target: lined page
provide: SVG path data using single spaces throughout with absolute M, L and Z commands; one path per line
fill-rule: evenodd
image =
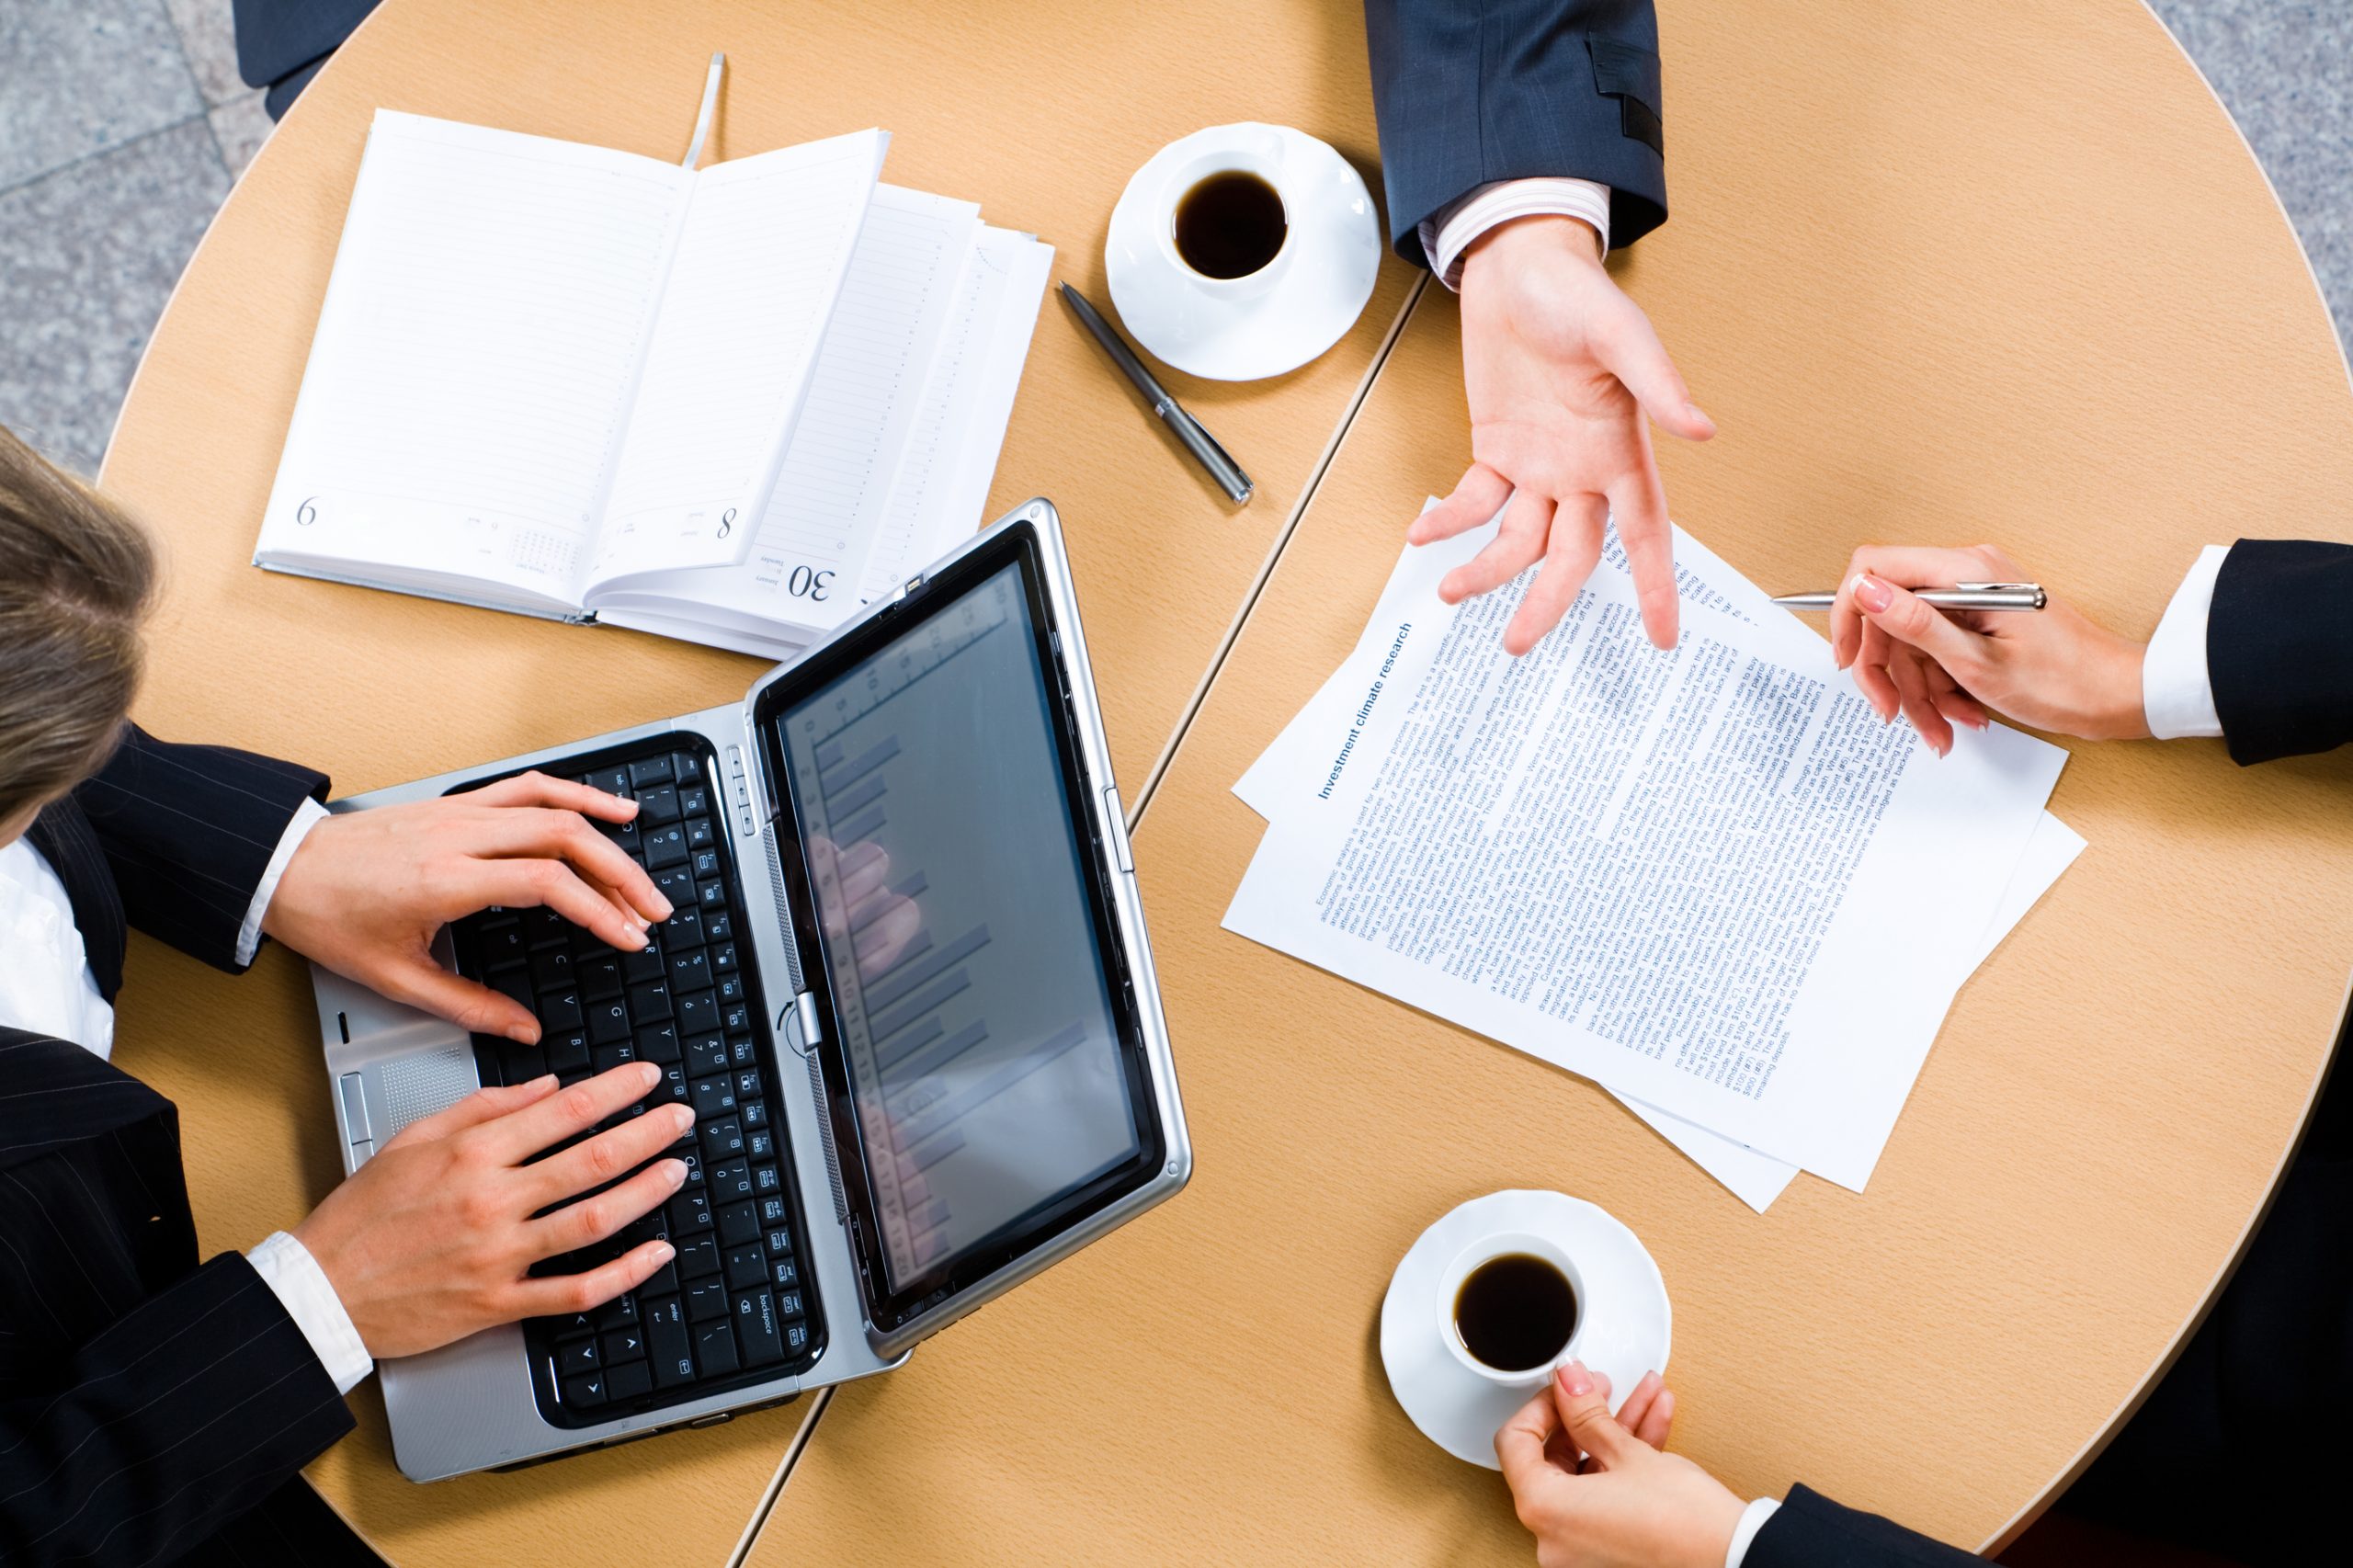
M 256 557 L 484 583 L 551 602 L 574 603 L 625 421 L 628 394 L 655 312 L 656 292 L 689 177 L 683 169 L 633 154 L 379 109 L 369 138 Z
M 598 612 L 684 602 L 722 612 L 740 624 L 830 628 L 864 602 L 855 588 L 882 526 L 894 472 L 900 468 L 979 223 L 976 204 L 879 185 L 866 219 L 775 489 L 748 558 L 737 566 L 667 572 L 589 596 Z
M 1053 250 L 1025 234 L 982 224 L 962 273 L 908 443 L 900 462 L 875 547 L 860 585 L 861 602 L 868 602 L 977 530 L 1038 311 Z
M 715 165 L 697 176 L 634 401 L 592 577 L 599 583 L 636 572 L 733 563 L 745 558 L 755 531 L 747 526 L 770 494 L 868 208 L 886 137 L 870 131 Z

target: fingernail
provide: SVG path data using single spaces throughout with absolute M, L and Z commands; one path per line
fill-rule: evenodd
M 1866 612 L 1876 613 L 1886 610 L 1893 599 L 1889 586 L 1866 574 L 1858 579 L 1855 590 L 1856 600 Z
M 1593 1392 L 1594 1384 L 1587 1369 L 1580 1360 L 1572 1359 L 1556 1369 L 1555 1375 L 1563 1392 L 1573 1397 L 1581 1397 Z
M 670 1108 L 674 1123 L 682 1132 L 692 1127 L 695 1119 L 695 1114 L 691 1107 L 682 1104 L 676 1104 Z
M 675 1248 L 668 1242 L 655 1242 L 654 1254 L 657 1266 L 670 1262 L 676 1256 Z
M 639 1074 L 642 1085 L 651 1088 L 660 1081 L 661 1072 L 656 1064 L 650 1062 L 638 1063 Z
M 675 904 L 656 890 L 654 896 L 654 903 L 659 912 L 657 918 L 667 920 L 675 912 Z
M 683 1185 L 686 1176 L 686 1166 L 683 1161 L 674 1159 L 665 1162 L 665 1170 L 670 1186 L 676 1188 Z
M 539 1028 L 534 1024 L 527 1024 L 509 1031 L 510 1038 L 523 1044 L 531 1045 L 537 1044 L 540 1037 Z
M 550 1072 L 532 1080 L 525 1086 L 533 1090 L 542 1089 L 556 1083 L 557 1075 Z

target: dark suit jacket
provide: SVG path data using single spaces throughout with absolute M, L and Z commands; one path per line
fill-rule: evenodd
M 2208 621 L 2208 665 L 2215 703 L 2232 757 L 2244 765 L 2333 748 L 2353 740 L 2353 546 L 2312 541 L 2241 540 L 2230 550 L 2217 577 Z
M 298 1471 L 352 1426 L 342 1398 L 292 1319 L 244 1256 L 225 1253 L 199 1265 L 173 1106 L 152 1090 L 74 1043 L 0 1028 L 0 1562 L 122 1564 L 375 1561 L 299 1480 Z M 28 835 L 65 884 L 99 987 L 111 1001 L 121 980 L 127 921 L 221 968 L 233 968 L 236 937 L 254 892 L 298 802 L 323 794 L 327 780 L 308 769 L 223 749 L 165 744 L 131 729 L 108 766 L 68 798 L 43 812 Z
M 1658 48 L 1653 0 L 1365 0 L 1376 111 L 1392 242 L 1404 259 L 1427 266 L 1417 226 L 1442 208 L 1486 182 L 1534 176 L 1574 176 L 1612 187 L 1611 245 L 1630 244 L 1666 218 Z

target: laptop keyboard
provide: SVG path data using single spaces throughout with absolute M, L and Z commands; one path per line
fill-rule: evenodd
M 778 1098 L 776 1063 L 760 1019 L 726 814 L 708 749 L 681 749 L 674 734 L 642 746 L 545 768 L 641 803 L 633 823 L 594 824 L 642 865 L 675 908 L 642 951 L 624 953 L 544 908 L 485 910 L 453 926 L 459 969 L 530 1008 L 543 1027 L 539 1047 L 477 1034 L 473 1042 L 483 1084 L 522 1084 L 553 1070 L 567 1085 L 630 1061 L 662 1066 L 664 1082 L 624 1117 L 675 1100 L 694 1108 L 696 1126 L 669 1153 L 685 1160 L 688 1175 L 676 1197 L 597 1247 L 545 1260 L 534 1274 L 569 1273 L 597 1266 L 654 1238 L 668 1238 L 677 1256 L 638 1289 L 585 1313 L 526 1321 L 525 1335 L 542 1415 L 573 1427 L 703 1397 L 806 1369 L 821 1343 L 813 1291 L 804 1284 L 801 1216 Z

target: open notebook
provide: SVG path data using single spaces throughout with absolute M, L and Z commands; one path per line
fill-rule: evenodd
M 868 131 L 693 170 L 633 154 L 382 110 L 376 115 L 255 558 L 269 569 L 571 619 L 603 620 L 781 657 L 977 524 L 1044 286 L 1051 248 L 981 223 L 975 206 L 876 184 L 886 136 Z

